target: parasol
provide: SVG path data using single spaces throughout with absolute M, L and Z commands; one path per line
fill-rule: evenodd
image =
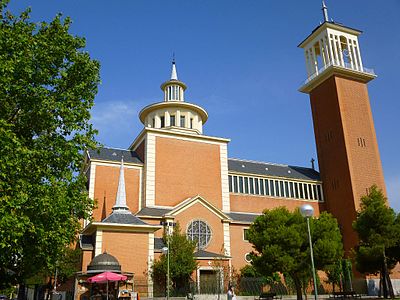
M 107 300 L 108 300 L 108 283 L 109 281 L 113 282 L 118 281 L 123 281 L 127 279 L 127 276 L 111 272 L 106 272 L 99 274 L 89 278 L 86 280 L 90 283 L 106 283 L 107 285 L 107 292 L 106 290 L 107 296 Z

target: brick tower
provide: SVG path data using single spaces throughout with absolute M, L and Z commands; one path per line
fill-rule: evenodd
M 385 192 L 385 185 L 381 163 L 370 105 L 367 87 L 367 83 L 376 77 L 374 71 L 363 66 L 358 39 L 361 31 L 328 20 L 327 6 L 323 3 L 323 9 L 324 22 L 315 29 L 299 46 L 304 49 L 308 79 L 301 85 L 300 91 L 309 94 L 311 105 L 320 172 L 326 201 L 326 207 L 337 219 L 341 227 L 346 253 L 357 243 L 357 236 L 351 226 L 356 217 L 356 213 L 360 206 L 360 197 L 366 194 L 370 186 L 375 184 Z

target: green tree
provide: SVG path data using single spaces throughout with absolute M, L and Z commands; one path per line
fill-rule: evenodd
M 89 199 L 85 187 L 86 181 L 81 171 L 83 151 L 87 148 L 93 148 L 97 145 L 94 139 L 95 131 L 89 122 L 90 112 L 99 81 L 99 63 L 91 59 L 88 53 L 84 52 L 85 40 L 68 33 L 72 21 L 59 15 L 49 23 L 34 23 L 29 20 L 30 11 L 26 10 L 19 16 L 13 16 L 7 9 L 7 1 L 0 1 L 0 8 L 0 262 L 0 282 L 4 285 L 19 283 L 23 284 L 27 278 L 41 272 L 52 273 L 59 257 L 65 252 L 65 248 L 75 241 L 80 225 L 80 219 L 89 217 L 89 213 L 93 207 L 93 200 Z
M 185 234 L 181 232 L 179 223 L 177 223 L 173 231 L 172 235 L 169 236 L 164 232 L 163 241 L 166 246 L 169 238 L 170 258 L 169 256 L 170 264 L 170 279 L 173 288 L 177 291 L 179 291 L 186 288 L 188 281 L 189 283 L 193 272 L 197 267 L 197 263 L 194 257 L 194 252 L 197 244 L 187 239 Z M 167 276 L 167 254 L 163 253 L 158 260 L 155 261 L 152 267 L 152 276 L 154 280 L 162 286 L 165 284 Z
M 266 276 L 271 276 L 276 272 L 278 272 L 289 275 L 292 279 L 296 288 L 297 299 L 302 300 L 302 286 L 306 286 L 311 276 L 311 270 L 310 253 L 306 220 L 301 215 L 299 211 L 289 212 L 285 207 L 282 207 L 271 210 L 265 210 L 262 215 L 257 218 L 248 231 L 249 240 L 253 245 L 254 250 L 251 254 L 253 266 L 256 268 L 257 272 Z M 320 214 L 319 218 L 311 219 L 310 224 L 314 254 L 315 265 L 318 270 L 326 270 L 329 266 L 334 264 L 343 254 L 343 248 L 340 231 L 336 220 L 329 214 L 325 212 Z
M 380 189 L 374 185 L 369 190 L 368 194 L 361 198 L 360 210 L 357 214 L 357 219 L 353 223 L 353 227 L 358 234 L 359 239 L 359 243 L 355 249 L 355 263 L 357 270 L 362 273 L 373 274 L 381 273 L 381 285 L 383 288 L 383 294 L 385 298 L 394 297 L 393 290 L 390 279 L 389 272 L 396 264 L 400 258 L 400 215 L 396 215 L 393 209 L 388 206 L 387 200 Z

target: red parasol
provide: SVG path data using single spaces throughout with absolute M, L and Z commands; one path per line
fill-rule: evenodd
M 86 280 L 90 283 L 105 283 L 111 281 L 123 281 L 127 279 L 127 276 L 111 272 L 105 272 L 100 274 L 99 274 L 89 278 Z
M 107 300 L 108 300 L 108 282 L 110 281 L 114 282 L 115 281 L 123 281 L 127 279 L 127 276 L 111 272 L 106 272 L 99 274 L 89 278 L 86 280 L 90 283 L 107 283 Z

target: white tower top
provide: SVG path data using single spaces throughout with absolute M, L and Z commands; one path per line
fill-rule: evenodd
M 171 79 L 172 80 L 178 80 L 178 78 L 177 74 L 175 61 L 173 60 L 172 64 Z
M 171 77 L 169 80 L 161 84 L 161 89 L 164 94 L 164 98 L 162 102 L 155 103 L 145 107 L 139 114 L 139 117 L 142 123 L 148 128 L 160 129 L 184 133 L 197 135 L 202 133 L 203 124 L 207 121 L 208 115 L 206 111 L 198 105 L 186 102 L 185 103 L 184 94 L 187 85 L 178 79 L 175 60 L 174 58 L 172 62 Z
M 129 209 L 126 203 L 126 192 L 124 174 L 124 169 L 123 158 L 122 156 L 120 170 L 118 187 L 116 199 L 116 202 L 112 209 L 114 210 L 112 211 L 119 210 L 129 210 Z
M 184 92 L 186 89 L 186 85 L 182 82 L 178 80 L 177 72 L 176 68 L 175 59 L 173 59 L 172 63 L 171 76 L 170 80 L 165 82 L 161 85 L 161 88 L 164 92 L 164 101 L 168 102 L 171 101 L 184 101 Z
M 324 22 L 315 29 L 312 32 L 306 39 L 299 44 L 299 47 L 304 49 L 307 73 L 307 79 L 300 88 L 301 92 L 308 93 L 327 78 L 334 74 L 357 79 L 363 82 L 367 82 L 376 77 L 373 70 L 364 67 L 362 60 L 358 38 L 361 33 L 361 31 L 328 20 L 328 15 L 327 8 L 323 0 L 322 7 Z

